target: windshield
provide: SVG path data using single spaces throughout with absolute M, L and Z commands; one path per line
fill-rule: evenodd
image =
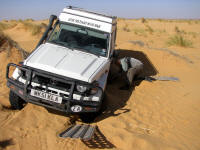
M 93 30 L 86 28 L 78 26 L 67 24 L 62 23 L 58 23 L 55 28 L 53 32 L 50 36 L 48 40 L 48 42 L 49 42 L 61 45 L 69 48 L 81 50 L 86 52 L 94 54 L 99 56 L 103 56 L 105 57 L 107 56 L 108 46 L 108 42 L 109 34 L 107 33 L 102 32 Z

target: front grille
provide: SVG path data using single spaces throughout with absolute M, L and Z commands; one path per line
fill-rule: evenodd
M 35 74 L 33 71 L 32 77 L 32 81 L 31 83 L 32 87 L 38 90 L 42 90 L 41 91 L 56 95 L 60 96 L 64 98 L 68 99 L 71 93 L 69 92 L 71 92 L 72 84 L 71 82 L 65 82 L 57 78 L 52 77 L 44 75 L 44 76 L 41 74 Z
M 40 75 L 36 75 L 32 78 L 32 82 L 37 83 L 41 85 L 43 85 L 54 88 L 65 91 L 70 91 L 72 84 L 59 81 L 60 80 L 53 79 L 49 77 L 45 77 Z

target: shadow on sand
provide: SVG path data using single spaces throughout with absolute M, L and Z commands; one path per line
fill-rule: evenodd
M 121 49 L 116 50 L 119 52 L 119 58 L 128 57 L 132 57 L 141 61 L 144 65 L 144 75 L 147 76 L 152 76 L 157 74 L 158 72 L 157 70 L 150 60 L 147 56 L 147 55 L 142 52 L 142 51 L 133 50 Z
M 87 147 L 95 149 L 94 148 L 102 149 L 106 149 L 104 148 L 108 149 L 115 148 L 115 146 L 106 139 L 106 138 L 101 132 L 98 127 L 97 127 L 93 137 L 91 140 L 87 141 L 82 140 L 82 141 Z
M 0 141 L 0 148 L 6 149 L 5 148 L 10 145 L 14 145 L 14 143 L 12 139 L 10 139 L 6 140 Z
M 130 111 L 130 109 L 126 109 L 122 108 L 127 105 L 126 104 L 128 100 L 135 88 L 135 86 L 139 86 L 142 81 L 135 81 L 131 89 L 127 90 L 120 90 L 119 88 L 124 85 L 124 80 L 120 78 L 119 78 L 115 81 L 111 83 L 113 84 L 108 84 L 106 90 L 106 97 L 104 102 L 103 105 L 104 106 L 103 111 L 101 115 L 97 117 L 96 122 L 100 121 L 111 116 L 117 116 L 123 113 L 126 113 Z M 147 56 L 142 52 L 141 51 L 121 49 L 122 50 L 118 50 L 119 54 L 119 58 L 128 57 L 132 57 L 137 59 L 141 61 L 144 65 L 142 76 L 152 76 L 157 74 L 158 72 Z M 118 113 L 115 112 L 118 110 Z

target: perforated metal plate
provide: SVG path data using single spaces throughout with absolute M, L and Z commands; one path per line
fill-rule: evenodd
M 60 132 L 59 137 L 66 138 L 76 138 L 84 140 L 90 140 L 93 136 L 95 132 L 96 126 L 93 126 L 85 124 L 80 124 L 82 125 L 74 125 L 70 127 L 61 133 Z

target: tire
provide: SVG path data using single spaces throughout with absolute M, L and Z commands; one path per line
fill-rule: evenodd
M 84 113 L 79 115 L 80 118 L 82 122 L 86 123 L 90 123 L 94 122 L 95 118 L 99 115 L 99 112 L 91 112 L 93 113 L 89 112 L 91 113 Z
M 105 92 L 102 100 L 102 103 L 98 112 L 93 112 L 80 114 L 79 116 L 82 122 L 86 123 L 90 123 L 94 122 L 94 121 L 96 118 L 97 117 L 103 112 L 106 107 L 105 105 L 104 107 L 105 103 L 106 95 Z
M 10 89 L 9 98 L 9 99 L 12 109 L 17 110 L 21 110 L 24 106 L 24 105 L 26 102 L 12 91 Z

